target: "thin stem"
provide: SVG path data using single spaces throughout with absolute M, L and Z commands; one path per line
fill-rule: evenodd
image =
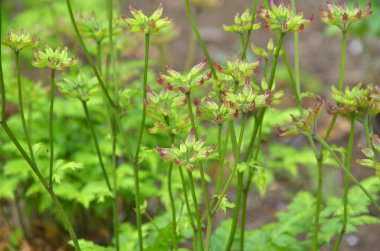
M 190 189 L 194 206 L 195 209 L 196 219 L 198 231 L 200 242 L 200 247 L 201 251 L 205 250 L 204 249 L 203 241 L 202 226 L 201 218 L 199 210 L 199 206 L 196 195 L 195 190 L 194 180 L 192 175 L 191 171 L 187 170 L 188 176 L 189 177 Z
M 54 108 L 55 88 L 55 72 L 54 68 L 51 72 L 50 101 L 49 121 L 49 126 L 48 124 L 49 130 L 49 141 L 50 147 L 49 166 L 49 187 L 52 188 L 53 184 L 53 169 L 54 155 L 53 128 L 53 112 Z
M 185 200 L 185 203 L 189 218 L 190 222 L 191 227 L 192 225 L 193 231 L 193 250 L 198 250 L 197 245 L 194 240 L 198 239 L 196 237 L 196 235 L 197 231 L 195 225 L 188 197 L 186 185 L 186 181 L 181 167 L 179 167 L 178 170 L 179 170 L 182 186 L 183 191 Z M 198 235 L 199 240 L 203 243 L 203 237 Z M 198 228 L 198 232 L 200 232 L 203 230 L 199 229 Z
M 64 225 L 68 232 L 73 242 L 76 251 L 81 251 L 79 244 L 78 239 L 73 228 L 73 227 L 62 206 L 54 192 L 49 186 L 47 182 L 39 170 L 36 164 L 31 160 L 14 135 L 8 126 L 5 121 L 1 121 L 1 124 L 4 130 L 10 139 L 16 147 L 20 153 L 27 162 L 45 189 L 49 194 L 52 199 Z
M 145 123 L 146 117 L 146 107 L 144 101 L 146 98 L 146 91 L 148 74 L 149 62 L 149 56 L 150 34 L 146 32 L 145 37 L 145 60 L 144 67 L 143 90 L 143 109 L 140 127 L 139 130 L 139 134 L 138 138 L 136 151 L 134 159 L 134 177 L 135 195 L 136 213 L 136 217 L 138 232 L 139 247 L 140 251 L 144 250 L 143 249 L 143 239 L 141 226 L 142 224 L 141 220 L 140 199 L 139 176 L 139 171 L 138 164 L 141 145 L 144 132 Z
M 315 140 L 319 142 L 323 147 L 325 149 L 328 151 L 338 165 L 344 172 L 355 184 L 357 186 L 362 190 L 379 212 L 380 212 L 380 207 L 376 201 L 371 195 L 368 191 L 351 173 L 340 160 L 332 149 L 325 140 L 318 135 L 315 135 Z
M 207 188 L 202 161 L 199 161 L 199 168 L 201 180 L 202 189 L 206 207 L 207 216 L 207 220 L 206 241 L 206 250 L 209 250 L 211 237 L 212 218 L 212 215 L 209 198 L 207 190 Z M 186 95 L 188 107 L 189 112 L 192 126 L 194 128 L 195 136 L 196 140 L 200 139 L 199 138 L 196 126 L 192 107 L 191 96 L 190 92 L 189 91 Z
M 112 100 L 98 70 L 82 38 L 72 11 L 71 0 L 66 0 L 68 10 L 71 21 L 76 34 L 79 41 L 88 61 L 94 73 L 95 74 L 100 86 L 106 97 L 111 107 L 116 108 L 119 106 Z
M 108 189 L 112 192 L 113 190 L 110 183 L 104 164 L 101 153 L 97 137 L 92 123 L 88 109 L 87 104 L 85 101 L 82 101 L 82 105 L 85 113 L 86 118 L 91 134 L 92 138 L 94 142 L 95 147 L 98 158 L 99 163 L 102 171 L 102 173 L 106 182 Z
M 300 76 L 300 72 L 299 53 L 299 34 L 298 32 L 294 32 L 294 68 L 295 74 L 296 92 L 299 97 L 301 92 Z M 291 0 L 291 4 L 294 12 L 296 13 L 296 7 L 295 0 Z
M 16 70 L 17 81 L 18 93 L 18 98 L 19 110 L 23 129 L 28 148 L 32 161 L 35 162 L 35 157 L 34 155 L 30 137 L 27 127 L 27 126 L 24 113 L 23 98 L 22 94 L 21 77 L 20 69 L 19 56 L 19 52 L 15 52 Z
M 226 250 L 231 250 L 236 231 L 238 222 L 239 215 L 240 211 L 241 199 L 243 184 L 243 172 L 239 173 L 238 174 L 236 195 L 236 199 L 234 211 L 232 225 L 230 231 L 229 238 L 227 243 Z M 233 177 L 235 172 L 236 172 L 237 166 L 240 161 L 240 152 L 244 134 L 246 125 L 247 117 L 247 113 L 243 113 L 242 119 L 242 123 L 239 137 L 238 146 L 236 150 L 235 151 L 235 159 L 233 172 L 234 173 L 230 176 Z
M 100 41 L 96 41 L 97 53 L 97 68 L 99 72 L 99 74 L 102 74 L 102 42 Z
M 170 162 L 168 173 L 167 181 L 168 183 L 168 190 L 170 201 L 172 213 L 172 225 L 173 225 L 172 229 L 173 239 L 173 248 L 174 250 L 178 250 L 177 243 L 177 223 L 176 212 L 175 203 L 172 186 L 172 178 L 173 166 L 173 162 Z M 171 142 L 172 145 L 174 142 L 175 135 L 174 134 L 170 134 Z
M 3 74 L 2 63 L 2 46 L 0 46 L 0 87 L 1 111 L 1 115 L 0 122 L 1 122 L 5 121 L 6 117 L 6 104 L 4 80 Z M 0 0 L 0 37 L 2 37 L 2 13 L 4 8 L 3 7 L 3 2 L 4 1 Z
M 223 124 L 219 123 L 221 124 L 218 124 L 218 136 L 217 138 L 218 146 L 219 164 L 219 172 L 215 190 L 215 194 L 219 194 L 220 189 L 223 181 L 223 172 L 224 160 L 224 156 L 222 146 L 222 130 Z M 212 202 L 211 204 L 213 204 Z
M 340 76 L 339 80 L 338 89 L 339 90 L 341 91 L 343 87 L 344 78 L 345 70 L 345 58 L 346 54 L 347 38 L 347 31 L 342 31 L 341 51 L 341 61 Z
M 213 63 L 206 46 L 201 36 L 198 28 L 193 18 L 190 7 L 189 0 L 185 0 L 186 14 L 187 12 L 188 19 L 193 30 L 197 38 L 199 43 L 201 46 L 207 60 L 209 67 L 211 70 L 213 76 L 216 80 L 218 79 Z
M 243 44 L 242 59 L 244 60 L 246 58 L 247 50 L 251 35 L 253 30 L 254 22 L 256 17 L 257 7 L 257 0 L 253 0 L 252 3 L 252 13 L 251 26 L 247 34 L 244 45 Z
M 119 231 L 118 208 L 117 169 L 116 149 L 118 132 L 115 117 L 120 116 L 114 111 L 110 111 L 109 114 L 111 124 L 112 140 L 112 161 L 114 169 L 113 172 L 113 220 L 113 224 L 115 240 L 115 247 L 116 251 L 120 251 L 119 236 Z M 108 31 L 110 52 L 111 56 L 112 72 L 112 78 L 114 85 L 115 92 L 114 97 L 115 103 L 118 103 L 118 85 L 116 69 L 116 63 L 114 46 L 113 39 L 113 0 L 107 1 L 108 17 Z M 102 64 L 101 47 L 101 43 L 99 40 L 98 49 L 98 68 L 101 75 L 102 73 Z
M 367 116 L 368 117 L 364 118 L 363 127 L 364 125 L 366 139 L 367 145 L 367 147 L 371 149 L 373 152 L 373 147 L 371 137 L 370 127 L 369 124 L 370 118 Z
M 344 234 L 345 234 L 348 220 L 348 195 L 349 183 L 350 179 L 347 174 L 345 177 L 344 193 L 343 200 L 343 219 L 342 228 L 337 241 L 334 247 L 334 251 L 335 251 L 339 250 Z M 349 138 L 349 143 L 347 151 L 346 167 L 347 171 L 351 172 L 350 171 L 352 158 L 352 153 L 354 141 L 355 131 L 355 118 L 356 117 L 352 116 L 351 121 L 351 126 Z

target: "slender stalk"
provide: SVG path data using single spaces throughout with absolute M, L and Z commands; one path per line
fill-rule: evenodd
M 295 74 L 296 92 L 298 96 L 300 96 L 301 90 L 300 85 L 301 87 L 300 80 L 300 72 L 299 53 L 299 34 L 298 32 L 294 32 L 294 68 Z M 294 13 L 296 13 L 296 7 L 295 0 L 291 0 L 291 3 Z
M 199 43 L 201 46 L 207 60 L 209 67 L 211 70 L 213 76 L 216 80 L 218 79 L 213 63 L 206 46 L 201 36 L 198 28 L 196 24 L 192 15 L 190 6 L 189 1 L 190 0 L 185 0 L 186 14 L 187 12 L 188 19 L 193 30 L 197 38 Z
M 236 199 L 233 217 L 232 225 L 230 231 L 229 238 L 225 250 L 231 250 L 236 231 L 238 222 L 239 215 L 240 211 L 241 199 L 243 184 L 243 174 L 242 172 L 238 174 L 237 181 Z M 235 160 L 233 172 L 234 173 L 236 172 L 237 166 L 240 160 L 240 152 L 244 134 L 246 125 L 247 115 L 246 113 L 243 113 L 242 119 L 242 123 L 239 137 L 238 146 L 235 152 Z
M 371 138 L 370 125 L 369 127 L 370 118 L 367 116 L 368 117 L 364 118 L 363 127 L 364 125 L 366 139 L 367 145 L 367 147 L 371 149 L 373 152 L 373 147 Z
M 203 238 L 202 229 L 202 225 L 201 218 L 199 210 L 199 206 L 196 195 L 195 190 L 194 180 L 191 171 L 187 170 L 188 176 L 189 177 L 190 189 L 194 206 L 195 210 L 196 219 L 198 231 L 200 242 L 200 247 L 201 251 L 205 250 L 204 249 Z
M 172 213 L 172 225 L 173 225 L 172 229 L 173 239 L 173 248 L 174 250 L 178 250 L 177 243 L 177 224 L 176 211 L 174 198 L 172 186 L 172 178 L 173 166 L 173 162 L 170 162 L 168 173 L 167 181 L 168 183 L 168 190 L 170 201 Z M 175 135 L 174 134 L 170 134 L 171 144 L 175 143 L 174 142 Z
M 134 176 L 135 196 L 136 212 L 138 235 L 139 247 L 140 251 L 144 250 L 143 249 L 143 241 L 141 225 L 142 225 L 141 219 L 140 200 L 139 177 L 139 171 L 138 164 L 140 151 L 145 124 L 146 116 L 146 107 L 144 101 L 146 98 L 146 91 L 148 74 L 149 60 L 149 51 L 150 35 L 148 32 L 145 36 L 145 62 L 144 67 L 143 90 L 143 109 L 140 127 L 139 130 L 139 134 L 138 138 L 136 151 L 134 159 Z
M 207 216 L 207 220 L 206 241 L 206 251 L 209 250 L 210 246 L 211 234 L 212 221 L 213 219 L 210 204 L 205 177 L 204 172 L 202 161 L 199 161 L 199 168 L 201 180 L 202 189 L 206 207 Z M 192 126 L 194 128 L 195 136 L 196 140 L 200 139 L 199 138 L 196 126 L 192 107 L 191 96 L 190 92 L 189 91 L 186 95 L 188 107 L 189 112 Z
M 17 81 L 18 93 L 18 105 L 23 129 L 28 148 L 32 161 L 35 162 L 35 159 L 31 142 L 30 136 L 28 131 L 24 113 L 23 98 L 22 94 L 21 77 L 20 69 L 19 56 L 19 52 L 15 52 L 16 70 Z
M 179 167 L 178 170 L 179 170 L 182 186 L 183 191 L 185 200 L 185 203 L 189 218 L 190 222 L 191 227 L 192 225 L 193 231 L 193 250 L 198 250 L 196 241 L 197 239 L 196 237 L 197 233 L 201 232 L 203 230 L 199 229 L 197 230 L 195 226 L 194 220 L 189 201 L 188 196 L 186 185 L 186 181 L 181 167 Z M 203 237 L 201 233 L 198 236 L 199 239 L 202 244 L 203 242 Z
M 348 195 L 349 183 L 350 179 L 348 175 L 345 175 L 344 195 L 343 198 L 343 219 L 342 228 L 337 241 L 335 245 L 333 250 L 335 251 L 339 250 L 344 234 L 345 234 L 348 220 Z M 347 151 L 346 167 L 347 171 L 350 171 L 352 158 L 352 153 L 354 141 L 355 131 L 355 118 L 356 117 L 352 116 L 351 121 L 351 126 L 349 139 L 349 143 Z
M 219 164 L 219 172 L 215 190 L 215 194 L 219 194 L 220 189 L 223 181 L 223 172 L 224 160 L 224 156 L 222 146 L 222 130 L 223 124 L 219 123 L 221 124 L 218 124 L 218 134 L 217 138 L 218 146 Z M 212 202 L 211 204 L 213 204 Z
M 69 233 L 74 245 L 76 251 L 81 251 L 79 244 L 78 239 L 73 228 L 73 227 L 62 206 L 54 192 L 51 188 L 48 183 L 45 179 L 37 166 L 30 158 L 18 141 L 8 126 L 5 121 L 1 121 L 1 125 L 8 136 L 20 153 L 27 162 L 45 189 L 49 194 L 58 212 L 65 227 Z
M 1 115 L 0 122 L 1 122 L 5 121 L 6 117 L 6 104 L 4 80 L 3 74 L 2 63 L 2 46 L 0 46 L 0 90 L 1 108 Z M 2 13 L 4 8 L 3 7 L 3 2 L 4 1 L 0 0 L 0 38 L 2 34 Z
M 340 75 L 338 87 L 338 90 L 342 90 L 343 86 L 345 70 L 345 59 L 346 55 L 347 37 L 347 31 L 342 31 L 341 51 L 341 62 Z
M 317 142 L 318 142 L 327 150 L 338 165 L 351 180 L 351 181 L 355 183 L 355 185 L 359 187 L 365 194 L 378 211 L 380 212 L 380 206 L 376 201 L 371 195 L 368 191 L 352 174 L 345 166 L 340 160 L 335 153 L 325 140 L 318 135 L 315 135 L 314 137 Z
M 112 192 L 113 190 L 110 183 L 104 164 L 101 153 L 97 137 L 92 123 L 88 109 L 87 104 L 85 101 L 82 101 L 82 105 L 85 113 L 86 118 L 94 143 L 97 155 L 98 155 L 98 159 L 103 175 L 107 185 L 108 189 Z
M 96 41 L 97 55 L 97 68 L 99 72 L 99 74 L 102 74 L 102 42 L 100 41 Z
M 72 24 L 73 27 L 83 50 L 90 65 L 93 70 L 94 74 L 95 74 L 100 86 L 106 97 L 111 107 L 116 108 L 118 107 L 116 103 L 114 103 L 114 102 L 110 96 L 106 87 L 98 70 L 83 40 L 81 36 L 78 28 L 77 23 L 74 17 L 71 4 L 71 0 L 66 0 L 67 7 Z
M 50 102 L 49 121 L 49 126 L 48 124 L 49 130 L 49 141 L 50 147 L 49 166 L 49 187 L 52 188 L 53 184 L 53 172 L 54 152 L 54 147 L 53 136 L 54 138 L 53 131 L 53 112 L 54 108 L 55 88 L 55 72 L 54 68 L 51 72 L 51 77 Z
M 116 149 L 118 132 L 118 127 L 116 124 L 118 114 L 113 109 L 109 114 L 111 124 L 112 142 L 112 161 L 114 169 L 113 174 L 113 224 L 115 240 L 115 247 L 116 251 L 120 251 L 119 236 L 119 231 L 118 208 L 117 169 Z M 114 85 L 114 97 L 115 103 L 118 103 L 118 83 L 117 78 L 115 53 L 113 39 L 113 0 L 107 1 L 108 17 L 108 31 L 110 52 L 111 56 L 112 74 L 112 78 Z M 98 49 L 98 68 L 101 75 L 102 73 L 102 64 L 101 47 L 101 43 L 99 40 Z
M 252 13 L 251 26 L 247 34 L 244 45 L 243 44 L 242 59 L 244 59 L 246 58 L 247 50 L 251 35 L 253 30 L 254 22 L 256 17 L 257 7 L 257 0 L 253 0 L 252 3 Z

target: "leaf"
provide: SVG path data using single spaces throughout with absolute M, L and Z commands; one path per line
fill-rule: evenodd
M 220 206 L 218 210 L 223 211 L 225 214 L 227 209 L 228 208 L 235 208 L 235 204 L 231 202 L 229 202 L 227 197 L 225 196 L 224 196 L 221 201 L 220 204 Z
M 80 163 L 74 162 L 75 161 L 68 162 L 64 160 L 60 159 L 55 162 L 54 170 L 53 175 L 53 180 L 57 183 L 61 183 L 62 180 L 65 176 L 68 171 L 75 171 L 78 169 L 82 169 L 83 167 L 84 166 Z
M 78 240 L 81 251 L 113 251 L 114 249 L 110 247 L 105 247 L 94 244 L 93 242 L 82 239 Z M 72 246 L 74 246 L 73 241 L 69 241 L 69 244 Z

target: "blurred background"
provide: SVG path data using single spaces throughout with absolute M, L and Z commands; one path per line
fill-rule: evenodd
M 40 198 L 38 203 L 32 195 L 41 196 L 37 187 L 30 188 L 32 179 L 29 174 L 14 178 L 19 171 L 5 172 L 17 154 L 7 145 L 5 137 L 1 134 L 0 171 L 0 250 L 7 250 L 7 243 L 20 243 L 20 233 L 14 230 L 21 226 L 15 210 L 22 208 L 37 241 L 34 247 L 24 244 L 19 246 L 20 250 L 66 250 L 61 228 L 53 223 L 54 216 L 46 212 L 49 205 L 48 198 Z M 337 85 L 339 79 L 341 38 L 340 32 L 322 23 L 319 17 L 319 6 L 325 7 L 325 0 L 296 0 L 297 10 L 302 11 L 306 17 L 314 16 L 314 21 L 299 34 L 299 39 L 302 91 L 318 93 L 327 100 L 331 99 L 329 95 L 331 86 Z M 86 67 L 86 60 L 73 31 L 67 12 L 65 1 L 41 0 L 4 0 L 2 39 L 12 29 L 24 28 L 40 37 L 40 48 L 46 43 L 53 47 L 68 47 L 71 54 L 77 55 L 83 63 L 70 72 L 74 73 Z M 187 18 L 183 1 L 175 0 L 115 0 L 115 16 L 129 15 L 128 5 L 150 14 L 161 2 L 164 7 L 164 14 L 173 20 L 174 25 L 170 33 L 159 36 L 154 40 L 151 53 L 153 59 L 150 82 L 156 86 L 154 75 L 167 64 L 180 71 L 202 60 L 203 54 L 192 33 Z M 276 219 L 276 212 L 284 209 L 298 191 L 304 189 L 315 191 L 315 173 L 313 159 L 303 161 L 287 158 L 277 153 L 285 150 L 280 147 L 269 150 L 268 165 L 289 170 L 284 174 L 276 171 L 267 186 L 265 197 L 261 197 L 259 191 L 255 190 L 250 198 L 248 211 L 253 210 L 254 215 L 248 215 L 247 229 L 254 229 Z M 374 12 L 370 17 L 352 26 L 349 33 L 347 48 L 345 85 L 355 85 L 361 82 L 379 84 L 380 74 L 380 1 L 372 1 Z M 217 61 L 224 62 L 227 57 L 236 58 L 240 52 L 240 39 L 236 34 L 223 32 L 222 24 L 232 24 L 235 14 L 251 7 L 252 0 L 194 0 L 193 5 L 196 21 L 212 57 Z M 143 37 L 127 32 L 123 23 L 116 44 L 120 84 L 138 88 L 144 52 Z M 94 165 L 91 143 L 87 143 L 88 152 L 78 156 L 74 154 L 83 139 L 79 129 L 86 123 L 71 124 L 67 118 L 82 118 L 75 110 L 79 108 L 74 102 L 58 101 L 57 106 L 57 125 L 65 134 L 59 142 L 64 143 L 58 153 L 69 159 L 87 158 L 88 166 Z M 78 220 L 78 227 L 85 238 L 100 243 L 108 243 L 111 237 L 106 227 L 96 227 L 109 224 L 102 215 L 106 207 L 98 206 L 90 208 L 105 195 L 100 192 L 88 196 L 86 206 L 75 201 L 72 208 L 73 218 Z M 25 82 L 32 94 L 28 102 L 43 110 L 43 101 L 34 100 L 42 96 L 49 82 L 49 73 L 45 70 L 37 70 L 31 66 L 33 51 L 25 51 L 22 55 L 22 70 Z M 357 234 L 348 235 L 342 249 L 348 251 L 375 251 L 380 245 L 380 230 L 378 225 L 368 225 L 360 228 Z M 17 113 L 16 91 L 12 89 L 15 79 L 11 51 L 4 47 L 2 56 L 7 88 L 11 94 L 7 96 L 9 105 L 7 112 L 10 118 Z M 157 177 L 152 172 L 160 168 L 158 157 L 146 157 L 148 163 L 155 163 L 153 170 L 146 170 L 145 176 L 147 186 L 143 192 L 149 200 L 152 215 L 159 214 L 163 207 L 154 196 Z M 128 166 L 124 166 L 119 179 L 127 182 L 123 187 L 120 211 L 127 212 L 120 218 L 133 222 L 133 191 Z M 99 20 L 106 20 L 105 1 L 97 0 L 72 0 L 77 18 L 95 13 Z M 285 90 L 286 94 L 281 109 L 290 109 L 296 107 L 289 81 L 288 73 L 281 60 L 276 77 L 277 88 Z M 340 172 L 336 168 L 328 171 L 324 195 L 340 195 L 343 182 Z M 349 121 L 340 118 L 332 135 L 332 142 L 346 146 L 349 129 Z M 273 32 L 261 29 L 253 33 L 251 40 L 255 45 L 265 47 L 270 38 L 276 39 Z M 285 40 L 284 47 L 292 63 L 294 51 L 293 34 L 288 34 Z M 308 145 L 303 139 L 279 142 L 294 146 L 293 155 Z M 373 170 L 353 166 L 353 173 L 360 180 L 373 174 Z M 128 130 L 134 131 L 139 111 L 131 114 L 126 124 Z M 168 140 L 155 135 L 146 145 L 151 147 Z M 317 130 L 324 132 L 331 119 L 325 114 Z M 79 182 L 86 180 L 86 173 L 82 170 L 82 179 L 70 173 L 62 175 Z M 213 163 L 208 171 L 211 178 L 217 175 L 217 164 Z M 64 196 L 68 190 L 63 190 L 60 196 L 67 200 L 66 208 L 76 199 Z M 366 142 L 360 127 L 356 134 L 357 142 Z M 85 40 L 94 55 L 96 50 L 94 41 Z M 17 198 L 26 194 L 31 197 L 26 201 L 22 201 L 17 206 Z M 124 95 L 128 103 L 137 92 L 133 91 Z M 33 138 L 44 141 L 46 136 L 36 132 Z M 249 49 L 248 60 L 254 60 L 254 54 Z M 274 132 L 267 132 L 269 140 L 275 138 Z M 234 192 L 230 191 L 229 199 L 234 202 Z M 96 101 L 91 108 L 96 112 L 102 107 L 96 108 Z M 18 170 L 26 166 L 17 161 Z M 369 2 L 358 0 L 361 7 Z M 86 226 L 86 219 L 96 219 Z M 220 213 L 217 220 L 221 220 L 226 216 Z M 41 117 L 34 119 L 35 128 Z M 361 155 L 357 148 L 354 159 Z M 211 131 L 209 138 L 215 136 L 217 132 Z M 104 136 L 105 145 L 111 140 Z M 97 120 L 101 121 L 102 116 L 99 111 Z M 278 122 L 287 120 L 285 115 Z M 124 226 L 127 233 L 130 226 Z M 9 185 L 12 176 L 15 180 Z M 376 122 L 375 129 L 380 130 Z M 132 100 L 130 106 L 135 107 Z

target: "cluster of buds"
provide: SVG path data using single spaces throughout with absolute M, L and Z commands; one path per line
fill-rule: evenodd
M 253 30 L 257 30 L 261 28 L 261 23 L 252 23 L 252 18 L 253 18 L 249 11 L 249 9 L 246 9 L 241 16 L 238 12 L 235 16 L 234 20 L 234 24 L 232 25 L 226 26 L 228 25 L 223 25 L 223 27 L 224 31 L 229 32 L 233 32 L 241 34 L 243 34 L 248 31 Z
M 374 150 L 368 147 L 365 147 L 361 145 L 360 146 L 362 152 L 365 156 L 367 158 L 363 159 L 358 159 L 357 162 L 359 164 L 366 167 L 372 168 L 376 170 L 376 175 L 380 177 L 380 164 L 377 160 L 376 162 L 375 150 L 379 155 L 380 153 L 380 138 L 376 135 L 372 134 L 374 135 L 371 135 L 371 140 L 370 144 L 372 144 Z
M 76 78 L 70 77 L 62 77 L 57 83 L 58 86 L 61 93 L 69 97 L 77 98 L 83 102 L 87 102 L 92 94 L 93 94 L 98 91 L 98 82 L 96 78 L 90 78 L 86 75 L 82 73 L 83 74 L 78 74 Z
M 190 0 L 190 3 L 195 7 L 201 10 L 215 9 L 216 8 L 221 6 L 223 0 Z
M 337 114 L 348 117 L 355 116 L 358 120 L 362 120 L 366 117 L 372 117 L 380 112 L 380 89 L 376 86 L 372 85 L 368 85 L 367 88 L 363 88 L 363 84 L 359 84 L 352 88 L 353 89 L 346 88 L 344 92 L 339 91 L 334 87 L 332 87 L 332 92 L 331 94 L 336 103 L 335 105 L 330 104 L 326 107 L 329 114 Z
M 283 96 L 283 92 L 278 92 L 272 95 L 270 90 L 265 91 L 263 94 L 259 94 L 259 91 L 254 89 L 251 82 L 249 78 L 246 78 L 244 87 L 237 92 L 236 94 L 232 92 L 225 92 L 225 101 L 232 103 L 235 108 L 240 112 L 245 113 L 252 111 L 257 108 L 267 107 L 271 104 L 279 104 L 279 99 Z
M 362 19 L 367 17 L 372 14 L 371 3 L 369 2 L 367 6 L 363 9 L 359 9 L 357 2 L 352 9 L 346 6 L 343 0 L 338 0 L 338 5 L 333 4 L 331 0 L 327 0 L 327 12 L 320 7 L 320 16 L 322 21 L 328 24 L 337 26 L 339 28 L 343 31 L 347 31 L 347 30 L 351 24 L 356 22 Z
M 205 72 L 203 71 L 207 63 L 206 59 L 203 59 L 202 62 L 196 65 L 186 74 L 182 74 L 172 69 L 171 67 L 167 66 L 167 75 L 164 75 L 160 72 L 157 80 L 159 84 L 166 88 L 170 90 L 179 90 L 185 94 L 189 93 L 192 89 L 200 86 L 204 85 L 205 81 L 209 80 L 212 76 L 211 72 Z
M 262 8 L 264 7 L 259 8 L 257 12 L 259 17 L 265 20 L 265 24 L 264 25 L 266 29 L 271 30 L 278 30 L 282 33 L 285 33 L 289 31 L 299 32 L 303 31 L 304 27 L 310 24 L 313 18 L 312 17 L 308 19 L 304 19 L 302 12 L 295 14 L 290 5 L 291 4 L 285 4 L 285 0 L 281 0 L 279 6 L 276 6 L 273 0 L 271 0 L 270 5 L 270 10 Z
M 162 29 L 168 26 L 171 22 L 168 17 L 162 18 L 161 17 L 163 12 L 163 8 L 161 4 L 160 5 L 157 10 L 155 10 L 151 16 L 147 16 L 141 11 L 143 10 L 137 10 L 130 6 L 130 11 L 133 17 L 133 18 L 122 17 L 123 19 L 129 27 L 132 32 L 143 32 L 146 34 L 156 34 Z
M 11 31 L 7 36 L 5 40 L 1 42 L 3 45 L 8 47 L 12 49 L 15 53 L 19 53 L 22 50 L 26 48 L 33 48 L 38 46 L 39 42 L 38 38 L 34 36 L 31 36 L 28 31 L 24 30 L 21 30 L 17 31 Z
M 232 120 L 236 118 L 238 114 L 238 110 L 235 108 L 233 103 L 227 102 L 225 101 L 220 104 L 222 105 L 218 105 L 210 96 L 205 96 L 202 100 L 197 98 L 193 101 L 196 107 L 196 113 L 199 118 L 206 120 L 217 122 L 218 124 L 222 124 L 225 121 Z
M 324 101 L 320 98 L 322 97 L 317 96 L 316 101 L 313 107 L 308 110 L 308 115 L 305 117 L 297 117 L 293 115 L 291 115 L 292 121 L 292 123 L 282 126 L 278 126 L 276 127 L 277 131 L 277 135 L 282 138 L 287 138 L 299 135 L 300 134 L 307 135 L 311 133 L 315 130 L 314 125 L 315 125 L 315 121 L 319 118 L 321 112 L 324 105 Z
M 266 49 L 262 48 L 263 47 L 258 47 L 253 44 L 251 46 L 252 51 L 254 55 L 265 60 L 269 60 L 269 59 L 272 54 L 273 56 L 276 49 L 276 47 L 274 47 L 274 43 L 272 38 L 271 37 L 267 44 Z
M 220 65 L 215 62 L 214 61 L 214 66 L 217 71 L 226 78 L 229 79 L 236 84 L 243 83 L 245 83 L 244 82 L 246 78 L 250 78 L 256 75 L 256 71 L 261 62 L 262 61 L 258 61 L 250 63 L 247 61 L 240 58 L 239 58 L 234 61 L 233 61 L 229 58 L 227 58 L 226 66 L 224 66 Z
M 33 65 L 34 66 L 40 68 L 50 68 L 56 70 L 61 70 L 64 68 L 70 67 L 78 62 L 76 58 L 74 57 L 69 57 L 67 53 L 67 49 L 66 47 L 62 50 L 58 48 L 55 50 L 46 45 L 45 50 L 46 51 L 37 50 L 34 55 L 35 59 L 32 63 Z
M 147 87 L 147 99 L 143 100 L 146 107 L 148 116 L 152 118 L 153 123 L 153 127 L 149 129 L 150 133 L 168 132 L 171 134 L 175 135 L 179 133 L 184 129 L 188 127 L 190 120 L 188 113 L 183 112 L 179 112 L 178 108 L 179 109 L 186 105 L 187 101 L 185 95 L 177 91 L 169 91 L 168 89 L 164 88 L 157 94 Z
M 81 13 L 78 20 L 78 27 L 83 37 L 88 38 L 90 38 L 96 41 L 96 42 L 100 42 L 105 39 L 109 37 L 108 23 L 104 22 L 99 22 L 96 17 L 96 15 L 94 12 L 89 15 L 90 16 L 84 17 Z M 113 36 L 117 35 L 122 31 L 119 27 L 120 22 L 119 19 L 114 19 L 112 23 L 112 34 Z
M 163 159 L 171 161 L 178 166 L 182 166 L 186 167 L 189 171 L 193 171 L 195 168 L 195 163 L 202 160 L 207 159 L 211 152 L 215 150 L 216 146 L 215 144 L 210 146 L 204 146 L 206 139 L 205 135 L 200 141 L 196 141 L 194 128 L 192 128 L 189 135 L 185 141 L 181 140 L 179 148 L 173 145 L 169 148 L 162 148 L 158 146 L 156 148 L 160 155 Z

